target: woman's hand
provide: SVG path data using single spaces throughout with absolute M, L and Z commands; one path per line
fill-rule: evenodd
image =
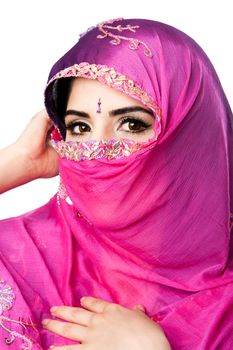
M 45 109 L 36 114 L 31 120 L 21 135 L 15 143 L 15 144 L 21 151 L 25 158 L 28 163 L 27 168 L 31 168 L 31 176 L 34 178 L 47 178 L 52 177 L 58 174 L 58 159 L 57 154 L 53 148 L 48 145 L 49 135 L 52 129 L 53 125 L 52 121 L 49 118 Z
M 0 194 L 10 189 L 38 178 L 45 178 L 52 177 L 58 174 L 58 156 L 54 149 L 48 145 L 48 141 L 53 125 L 46 112 L 45 109 L 35 115 L 31 120 L 21 135 L 16 142 L 0 151 Z
M 85 308 L 60 306 L 61 307 L 51 308 L 51 314 L 67 322 L 55 320 L 44 320 L 42 323 L 44 328 L 48 330 L 64 337 L 82 343 L 77 345 L 57 346 L 53 345 L 52 350 L 73 350 L 77 349 L 90 350 L 127 350 L 131 349 L 136 350 L 172 350 L 161 327 L 149 318 L 144 312 L 142 306 L 136 306 L 131 310 L 117 304 L 107 302 L 103 300 L 92 297 L 86 297 L 81 300 L 81 305 Z

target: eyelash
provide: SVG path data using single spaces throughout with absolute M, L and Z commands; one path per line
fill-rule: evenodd
M 137 117 L 138 118 L 132 117 L 122 117 L 124 118 L 120 119 L 120 127 L 124 124 L 132 122 L 134 123 L 135 121 L 141 123 L 141 127 L 142 126 L 146 128 L 144 130 L 136 131 L 127 131 L 123 130 L 126 132 L 130 132 L 136 134 L 141 133 L 141 134 L 145 132 L 151 125 L 152 124 L 148 124 L 143 120 Z M 74 128 L 77 126 L 89 126 L 89 125 L 83 122 L 79 121 L 72 121 L 66 125 L 66 129 L 70 131 L 72 135 L 81 136 L 87 132 L 80 133 L 74 132 Z

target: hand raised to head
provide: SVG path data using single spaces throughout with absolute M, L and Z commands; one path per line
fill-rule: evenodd
M 47 114 L 45 109 L 36 114 L 31 120 L 23 132 L 15 143 L 16 146 L 24 153 L 25 160 L 28 164 L 27 168 L 30 169 L 30 174 L 32 178 L 47 178 L 52 177 L 58 174 L 58 157 L 54 149 L 50 146 L 48 142 L 50 137 L 50 133 L 53 127 L 53 123 L 49 118 Z

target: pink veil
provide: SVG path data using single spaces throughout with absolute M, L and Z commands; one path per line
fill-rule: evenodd
M 147 314 L 162 326 L 173 350 L 231 350 L 233 343 L 233 292 L 233 272 L 231 222 L 233 187 L 232 177 L 233 163 L 232 113 L 214 68 L 205 54 L 193 40 L 173 27 L 154 21 L 135 19 L 126 20 L 120 19 L 99 24 L 80 37 L 80 41 L 52 67 L 45 92 L 45 102 L 48 113 L 60 130 L 61 136 L 65 136 L 64 126 L 57 113 L 53 98 L 55 80 L 72 76 L 79 76 L 98 80 L 139 100 L 154 111 L 156 138 L 133 149 L 130 143 L 117 144 L 109 142 L 101 144 L 88 144 L 88 150 L 79 144 L 68 143 L 58 139 L 52 142 L 59 155 L 61 184 L 57 195 L 45 206 L 23 216 L 3 221 L 0 225 L 2 232 L 8 232 L 8 237 L 0 242 L 2 261 L 7 271 L 1 276 L 10 284 L 16 284 L 27 303 L 28 308 L 38 322 L 48 311 L 48 307 L 60 303 L 77 306 L 82 295 L 92 295 L 129 307 L 139 302 L 146 307 Z M 55 339 L 45 331 L 39 330 L 39 340 L 43 346 L 48 346 Z M 10 244 L 13 240 L 19 242 L 16 256 Z M 99 148 L 111 150 L 111 157 L 105 156 Z M 17 300 L 11 311 L 16 313 Z M 32 289 L 36 299 L 29 296 Z M 35 299 L 38 307 L 34 312 Z M 18 310 L 22 303 L 18 300 Z M 24 270 L 20 269 L 23 260 Z M 127 147 L 127 155 L 123 151 Z

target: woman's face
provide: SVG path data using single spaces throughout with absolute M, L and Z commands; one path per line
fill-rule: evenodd
M 66 134 L 66 141 L 78 141 L 97 140 L 95 141 L 114 139 L 129 139 L 139 142 L 143 142 L 148 140 L 154 136 L 154 119 L 153 112 L 145 107 L 144 105 L 132 98 L 120 92 L 106 86 L 95 80 L 91 80 L 83 78 L 75 78 L 72 83 L 70 96 L 69 97 L 65 116 Z

